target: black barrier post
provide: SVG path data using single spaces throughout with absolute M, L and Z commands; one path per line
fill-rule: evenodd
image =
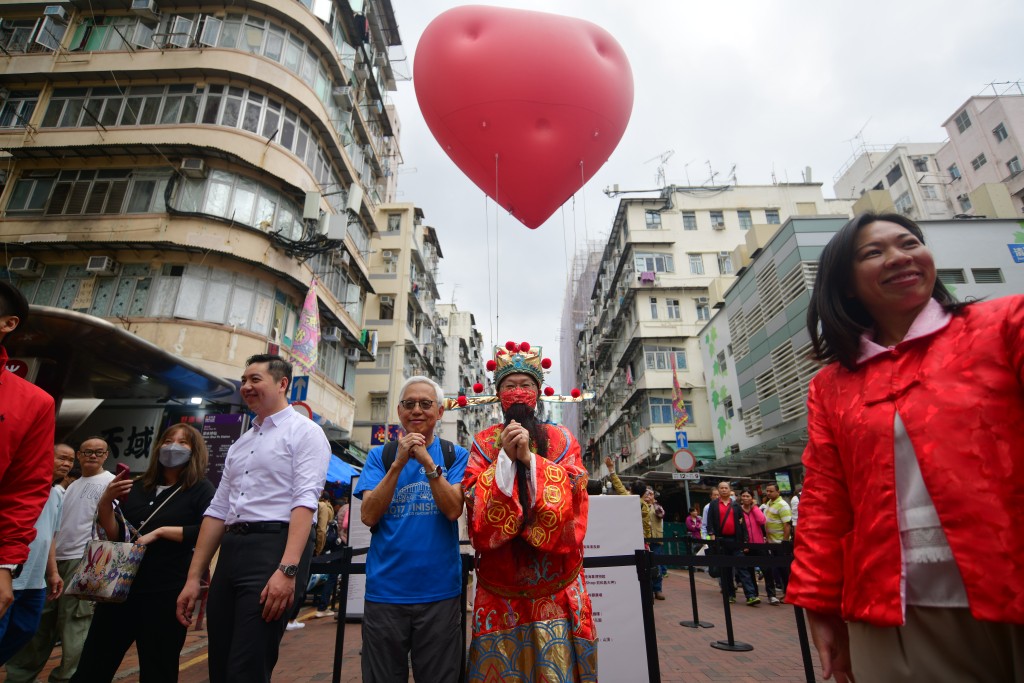
M 797 624 L 798 638 L 804 667 L 806 683 L 815 683 L 815 676 L 806 626 L 803 609 L 794 605 L 794 610 Z
M 753 646 L 747 643 L 736 641 L 734 635 L 731 614 L 731 608 L 729 598 L 723 588 L 722 595 L 727 635 L 727 641 L 720 640 L 711 642 L 710 646 L 716 649 L 737 652 L 754 650 Z M 736 578 L 734 574 L 730 572 L 732 579 Z M 738 567 L 733 567 L 732 571 L 738 570 Z M 723 567 L 723 576 L 724 572 L 727 568 Z
M 459 683 L 465 683 L 467 664 L 467 645 L 466 641 L 467 619 L 468 590 L 469 578 L 473 570 L 474 556 L 464 554 L 460 554 L 462 562 L 462 583 L 461 606 L 461 640 L 462 644 L 461 657 L 462 664 L 460 668 Z
M 649 675 L 650 683 L 661 683 L 660 666 L 653 606 L 653 593 L 651 583 L 651 553 L 647 550 L 635 550 L 635 561 L 641 592 L 641 601 Z
M 690 628 L 711 628 L 715 625 L 710 622 L 700 620 L 699 615 L 695 581 L 695 568 L 691 564 L 688 569 L 692 609 L 693 617 L 692 621 L 683 620 L 679 622 L 679 625 Z
M 337 624 L 336 630 L 334 658 L 332 674 L 332 683 L 340 683 L 345 634 L 344 634 L 347 617 L 347 604 L 351 565 L 351 561 L 353 553 L 351 546 L 345 545 L 341 549 L 341 570 L 342 578 L 340 592 L 338 599 Z

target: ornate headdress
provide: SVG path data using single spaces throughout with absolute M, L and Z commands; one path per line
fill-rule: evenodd
M 486 369 L 493 374 L 493 385 L 496 389 L 507 376 L 514 374 L 526 374 L 535 380 L 539 388 L 543 388 L 539 400 L 549 402 L 578 402 L 595 398 L 593 392 L 582 392 L 576 388 L 572 389 L 569 396 L 556 396 L 552 387 L 544 387 L 544 375 L 551 366 L 551 360 L 542 356 L 542 347 L 533 347 L 527 342 L 518 343 L 509 340 L 504 347 L 494 347 L 494 358 L 486 362 Z M 466 396 L 462 389 L 457 398 L 449 398 L 445 400 L 444 410 L 452 410 L 466 407 L 496 403 L 501 400 L 495 395 L 480 395 L 484 389 L 484 385 L 478 382 L 472 387 L 477 396 Z

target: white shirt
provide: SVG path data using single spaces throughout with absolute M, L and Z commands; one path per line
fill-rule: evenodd
M 24 564 L 21 575 L 13 581 L 12 587 L 15 591 L 24 590 L 36 590 L 46 588 L 45 573 L 50 547 L 54 541 L 60 522 L 62 505 L 65 492 L 61 486 L 56 485 L 51 487 L 48 499 L 35 525 L 37 535 L 29 546 L 29 556 Z
M 90 477 L 83 477 L 70 484 L 65 494 L 61 515 L 60 528 L 55 541 L 55 559 L 60 560 L 81 559 L 87 544 L 92 537 L 94 520 L 96 515 L 98 502 L 110 481 L 114 478 L 114 474 L 108 471 L 104 471 Z
M 261 425 L 256 423 L 230 447 L 219 487 L 205 514 L 229 524 L 244 522 L 277 521 L 288 522 L 293 508 L 303 507 L 316 511 L 320 493 L 324 486 L 331 451 L 326 436 L 320 427 L 288 406 L 281 411 L 266 418 Z

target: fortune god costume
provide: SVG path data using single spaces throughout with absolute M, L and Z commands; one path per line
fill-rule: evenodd
M 581 448 L 565 427 L 543 424 L 548 440 L 546 457 L 539 456 L 531 443 L 534 458 L 523 479 L 514 478 L 510 494 L 502 491 L 500 467 L 510 464 L 502 453 L 501 424 L 486 428 L 476 436 L 463 482 L 470 500 L 469 534 L 476 552 L 478 586 L 473 611 L 473 639 L 469 656 L 468 681 L 597 681 L 597 637 L 582 565 L 588 511 L 587 472 L 581 462 Z M 536 377 L 540 372 L 540 350 L 503 354 L 509 365 L 495 370 L 496 387 L 504 376 L 521 372 Z M 526 481 L 531 509 L 522 510 L 519 487 Z
M 819 372 L 810 385 L 808 427 L 810 440 L 803 457 L 807 473 L 800 507 L 802 520 L 786 601 L 804 608 L 878 626 L 898 626 L 904 622 L 904 589 L 894 463 L 894 425 L 897 412 L 912 444 L 924 480 L 963 581 L 972 615 L 982 621 L 1024 624 L 1024 593 L 1019 588 L 1024 569 L 1024 542 L 1017 519 L 1024 503 L 1019 484 L 1024 476 L 1024 297 L 1014 296 L 970 305 L 950 317 L 940 314 L 933 325 L 916 325 L 901 343 L 868 356 L 863 351 L 856 372 L 833 362 Z M 935 313 L 931 302 L 918 319 Z

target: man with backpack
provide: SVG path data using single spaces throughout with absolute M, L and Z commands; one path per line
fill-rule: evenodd
M 423 375 L 407 378 L 399 393 L 398 416 L 406 434 L 398 440 L 371 449 L 353 495 L 362 498 L 361 521 L 372 529 L 372 538 L 366 564 L 366 582 L 362 637 L 362 672 L 364 683 L 406 683 L 410 651 L 415 681 L 456 682 L 462 661 L 461 613 L 461 564 L 457 521 L 463 510 L 462 478 L 469 458 L 466 449 L 436 437 L 434 431 L 443 411 L 443 391 L 437 383 Z

